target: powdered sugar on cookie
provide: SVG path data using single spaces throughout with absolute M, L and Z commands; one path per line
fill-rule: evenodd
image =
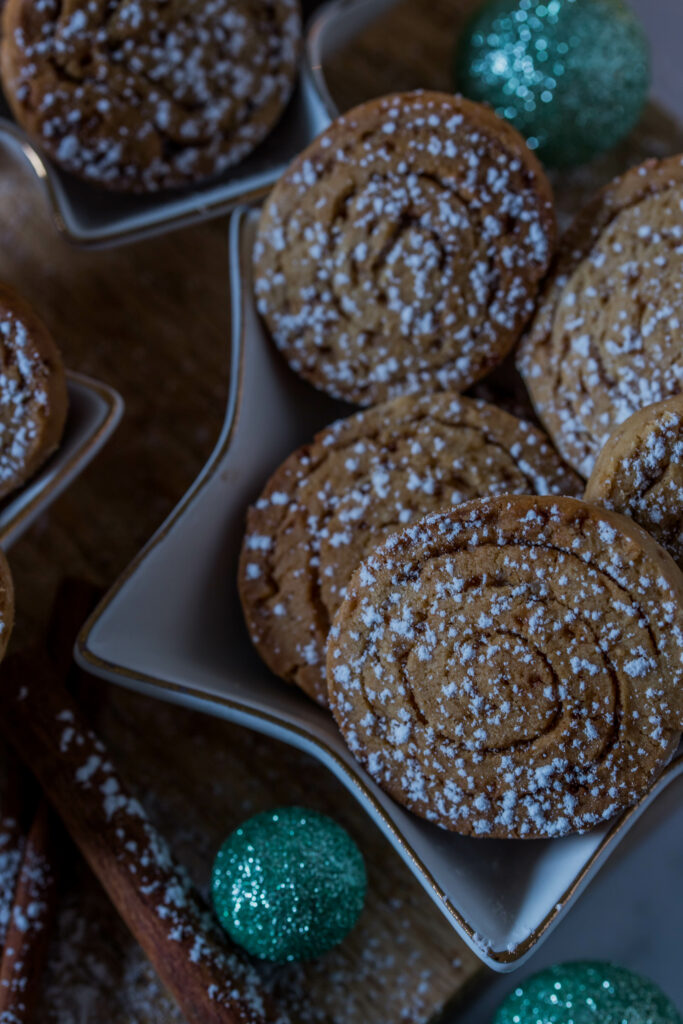
M 550 837 L 589 829 L 639 798 L 674 753 L 683 724 L 683 644 L 682 577 L 649 537 L 626 520 L 569 498 L 500 497 L 471 502 L 452 511 L 427 518 L 389 538 L 353 577 L 329 640 L 328 661 L 331 707 L 350 749 L 382 787 L 417 814 L 453 830 L 477 836 Z
M 407 393 L 437 388 L 461 390 L 491 370 L 511 347 L 531 312 L 537 284 L 547 268 L 555 235 L 550 189 L 540 168 L 517 133 L 485 108 L 459 98 L 435 93 L 413 93 L 389 97 L 363 105 L 337 120 L 296 162 L 279 182 L 264 210 L 254 251 L 257 304 L 275 340 L 294 369 L 331 394 L 365 404 Z
M 66 388 L 61 360 L 52 340 L 45 328 L 18 296 L 0 285 L 0 497 L 10 492 L 26 480 L 53 450 L 61 436 L 66 412 Z
M 244 158 L 267 134 L 285 106 L 294 84 L 301 30 L 299 0 L 209 0 L 199 4 L 184 0 L 170 4 L 157 0 L 107 3 L 7 0 L 2 55 L 5 90 L 16 117 L 60 166 L 80 177 L 112 189 L 147 191 L 189 183 L 221 172 Z
M 325 652 L 330 623 L 345 595 L 347 582 L 361 560 L 388 535 L 426 514 L 479 496 L 508 493 L 581 493 L 580 480 L 564 467 L 543 434 L 534 427 L 486 403 L 446 393 L 432 396 L 404 397 L 340 421 L 320 433 L 312 444 L 294 453 L 276 472 L 249 514 L 240 567 L 240 590 L 250 635 L 263 657 L 275 672 L 300 686 L 322 703 L 326 703 Z
M 586 500 L 620 511 L 634 519 L 663 545 L 683 569 L 683 394 L 664 402 L 649 406 L 626 421 L 601 452 L 586 489 Z
M 651 161 L 612 183 L 588 208 L 564 242 L 555 272 L 529 334 L 521 346 L 519 364 L 536 408 L 564 458 L 587 478 L 598 454 L 616 428 L 638 410 L 683 391 L 683 348 L 680 341 L 683 324 L 683 164 L 680 156 L 659 162 Z
M 0 341 L 2 356 L 2 366 L 0 370 L 0 482 L 10 481 L 22 470 L 28 454 L 39 439 L 41 426 L 40 415 L 47 405 L 47 394 L 43 363 L 32 348 L 25 325 L 10 312 L 6 310 L 0 319 Z

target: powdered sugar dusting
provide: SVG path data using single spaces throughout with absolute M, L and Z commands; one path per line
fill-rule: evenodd
M 162 0 L 132 0 L 104 5 L 42 0 L 39 4 L 25 5 L 12 22 L 11 72 L 5 77 L 16 114 L 58 164 L 81 177 L 112 188 L 145 191 L 179 185 L 220 172 L 244 158 L 260 142 L 279 116 L 293 88 L 301 29 L 298 0 L 211 0 L 199 4 L 184 0 L 170 5 Z
M 478 496 L 509 493 L 581 493 L 580 481 L 563 466 L 543 434 L 530 425 L 486 403 L 446 393 L 427 397 L 404 397 L 330 425 L 311 445 L 299 450 L 277 471 L 250 513 L 243 549 L 240 588 L 251 637 L 276 671 L 325 702 L 325 652 L 330 622 L 343 599 L 349 578 L 363 558 L 388 535 L 423 515 Z
M 547 267 L 552 248 L 553 214 L 539 175 L 521 146 L 512 145 L 477 105 L 438 93 L 416 93 L 390 97 L 365 105 L 337 120 L 293 165 L 275 189 L 264 211 L 255 248 L 255 286 L 259 310 L 293 368 L 332 394 L 366 404 L 408 392 L 437 388 L 462 389 L 484 375 L 506 354 L 532 310 L 537 283 Z
M 370 584 L 354 574 L 328 655 L 332 709 L 349 746 L 379 784 L 417 813 L 448 828 L 474 835 L 549 837 L 589 829 L 634 801 L 646 789 L 674 753 L 683 724 L 683 614 L 676 595 L 677 580 L 665 578 L 634 537 L 619 531 L 618 520 L 571 498 L 498 498 L 470 502 L 455 510 L 427 518 L 393 536 L 366 561 L 374 579 Z M 363 617 L 372 609 L 370 625 Z
M 628 420 L 599 457 L 586 490 L 586 500 L 595 501 L 630 516 L 657 539 L 683 567 L 683 396 L 679 396 L 649 407 Z
M 3 817 L 0 821 L 0 950 L 4 945 L 8 927 L 10 920 L 15 891 L 24 849 L 24 842 L 17 820 L 10 817 Z
M 6 488 L 23 477 L 27 461 L 40 443 L 44 423 L 48 413 L 47 367 L 37 351 L 24 321 L 3 303 L 0 307 L 0 487 Z
M 74 785 L 88 792 L 101 806 L 101 819 L 98 823 L 110 850 L 114 851 L 120 869 L 129 873 L 139 896 L 156 919 L 166 937 L 190 963 L 198 966 L 208 980 L 207 995 L 218 1004 L 233 1007 L 237 1002 L 246 1020 L 262 1020 L 266 1013 L 258 975 L 247 961 L 229 951 L 226 941 L 208 910 L 200 901 L 187 876 L 175 863 L 165 842 L 148 821 L 141 804 L 126 791 L 100 741 L 92 732 L 79 729 L 69 708 L 56 716 L 61 730 L 60 748 L 74 764 Z M 274 1024 L 286 1024 L 286 1016 L 282 1014 L 272 1017 Z
M 45 947 L 53 917 L 56 880 L 51 862 L 52 848 L 47 804 L 42 802 L 26 835 L 13 821 L 5 819 L 0 834 L 0 866 L 3 874 L 0 880 L 7 890 L 3 890 L 0 911 L 0 938 L 2 942 L 2 1010 L 0 1017 L 1 1024 L 19 1024 L 33 1016 L 36 981 L 43 963 Z
M 590 237 L 575 247 L 573 235 L 565 245 L 558 271 L 526 341 L 522 344 L 519 365 L 537 410 L 565 459 L 587 478 L 599 452 L 615 429 L 636 411 L 683 391 L 683 349 L 680 344 L 683 316 L 683 162 L 677 157 L 643 167 L 645 183 L 652 177 L 652 187 L 632 184 L 637 169 L 612 184 L 606 193 L 600 211 L 591 208 L 596 224 L 583 224 Z M 622 199 L 632 186 L 632 199 Z

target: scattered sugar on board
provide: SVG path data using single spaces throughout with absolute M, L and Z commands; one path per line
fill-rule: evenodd
M 342 795 L 341 808 L 320 802 L 330 798 L 330 783 L 308 769 L 312 763 L 304 755 L 255 735 L 237 734 L 236 728 L 175 709 L 148 704 L 123 693 L 106 729 L 119 761 L 136 765 L 135 780 L 151 818 L 169 836 L 174 853 L 188 868 L 202 895 L 206 896 L 211 861 L 228 823 L 248 816 L 265 807 L 263 801 L 308 799 L 338 816 L 350 813 L 358 829 L 363 829 L 363 817 L 349 797 Z M 457 986 L 456 977 L 470 977 L 472 957 L 432 908 L 420 888 L 399 863 L 389 873 L 384 858 L 369 854 L 370 890 L 368 908 L 347 942 L 314 964 L 277 966 L 255 965 L 265 987 L 281 1000 L 283 1007 L 304 1024 L 397 1024 L 425 1024 Z M 151 967 L 90 874 L 79 869 L 65 894 L 52 946 L 41 1018 L 52 1024 L 87 1024 L 100 1019 L 116 1024 L 180 1024 L 184 1019 L 161 987 Z M 170 745 L 182 750 L 185 757 L 201 765 L 203 778 L 211 780 L 207 800 L 191 801 L 188 790 L 178 790 L 173 776 L 159 775 L 158 751 Z M 232 779 L 246 758 L 260 767 L 236 792 Z M 423 942 L 420 925 L 430 923 L 442 937 L 442 946 Z M 163 740 L 141 751 L 139 737 L 153 727 Z M 235 729 L 236 743 L 225 748 L 225 729 Z M 368 836 L 373 850 L 385 842 L 378 837 Z

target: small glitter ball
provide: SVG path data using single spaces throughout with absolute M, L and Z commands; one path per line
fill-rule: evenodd
M 461 38 L 456 57 L 456 85 L 466 97 L 487 103 L 519 130 L 539 157 L 548 165 L 567 166 L 585 162 L 623 139 L 637 123 L 648 93 L 650 76 L 647 42 L 639 22 L 621 0 L 494 0 L 477 12 Z
M 312 960 L 339 943 L 354 926 L 363 907 L 366 887 L 366 874 L 362 853 L 347 832 L 329 817 L 303 807 L 286 807 L 259 814 L 247 820 L 228 837 L 216 856 L 212 877 L 212 894 L 215 911 L 222 925 L 234 941 L 253 955 L 274 962 Z
M 622 967 L 596 961 L 560 964 L 534 975 L 516 988 L 500 1007 L 492 1024 L 683 1024 L 682 1018 L 668 998 L 653 982 Z

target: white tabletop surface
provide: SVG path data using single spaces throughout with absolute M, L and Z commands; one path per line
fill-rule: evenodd
M 448 1024 L 489 1024 L 499 1003 L 523 978 L 548 965 L 565 960 L 587 959 L 608 959 L 650 976 L 664 989 L 683 1014 L 683 779 L 678 779 L 640 821 L 566 917 L 527 964 L 514 974 L 499 976 L 467 1010 L 451 1014 Z M 629 0 L 650 35 L 653 54 L 653 92 L 657 99 L 683 118 L 683 0 Z
M 655 980 L 683 1012 L 683 778 L 678 778 L 644 815 L 569 913 L 526 965 L 512 975 L 500 975 L 467 1010 L 450 1016 L 449 1024 L 490 1024 L 495 1008 L 522 978 L 553 963 L 579 959 L 606 959 L 622 964 Z
M 653 93 L 660 102 L 683 117 L 683 61 L 681 57 L 681 43 L 683 36 L 683 0 L 628 0 L 629 4 L 640 18 L 645 27 L 651 42 L 652 62 Z

